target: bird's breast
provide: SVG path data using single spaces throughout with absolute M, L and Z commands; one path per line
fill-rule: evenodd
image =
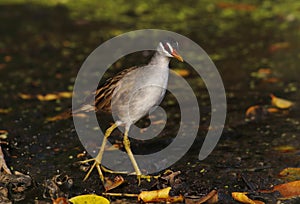
M 168 67 L 164 68 L 158 67 L 145 67 L 140 70 L 137 70 L 137 73 L 132 73 L 132 75 L 125 76 L 120 82 L 118 89 L 116 89 L 113 95 L 111 103 L 112 107 L 112 111 L 113 115 L 117 116 L 119 120 L 123 121 L 125 123 L 134 123 L 149 112 L 153 107 L 159 105 L 159 104 L 164 96 L 167 86 L 168 81 L 169 71 Z

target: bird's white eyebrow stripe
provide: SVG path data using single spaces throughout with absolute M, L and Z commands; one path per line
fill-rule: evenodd
M 163 51 L 167 52 L 164 47 L 163 43 L 160 42 L 160 44 L 159 42 L 160 46 L 163 50 Z
M 168 46 L 172 54 L 173 50 L 172 46 L 168 43 L 166 43 Z

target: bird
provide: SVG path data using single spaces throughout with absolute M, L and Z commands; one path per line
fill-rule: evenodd
M 139 185 L 142 178 L 148 178 L 147 175 L 142 175 L 139 167 L 130 148 L 130 142 L 128 133 L 132 125 L 149 113 L 149 111 L 158 106 L 164 97 L 166 92 L 169 74 L 169 63 L 172 57 L 183 63 L 183 59 L 178 51 L 178 42 L 171 38 L 167 38 L 159 42 L 155 52 L 148 64 L 141 66 L 136 66 L 125 69 L 106 81 L 102 86 L 99 86 L 93 95 L 93 103 L 88 102 L 81 105 L 75 110 L 71 114 L 82 112 L 98 111 L 109 112 L 114 116 L 115 121 L 105 132 L 102 144 L 96 157 L 94 158 L 81 161 L 82 164 L 92 162 L 94 162 L 84 178 L 86 181 L 95 167 L 98 171 L 99 177 L 104 185 L 104 177 L 102 171 L 106 169 L 101 163 L 105 148 L 106 143 L 108 138 L 115 129 L 120 126 L 124 126 L 123 142 L 124 148 L 133 166 Z

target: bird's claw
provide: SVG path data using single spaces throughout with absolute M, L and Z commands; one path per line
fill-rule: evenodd
M 90 162 L 92 161 L 94 162 L 90 168 L 88 172 L 84 178 L 83 181 L 86 181 L 95 167 L 96 167 L 101 181 L 104 185 L 105 181 L 102 171 L 113 174 L 127 174 L 128 176 L 128 172 L 124 171 L 114 171 L 107 168 L 102 165 L 101 164 L 101 163 L 96 160 L 98 159 L 93 158 L 92 159 L 88 159 L 80 162 L 81 164 L 85 164 Z M 132 173 L 135 174 L 137 177 L 139 187 L 141 183 L 141 179 L 144 179 L 149 182 L 150 182 L 152 178 L 157 179 L 161 176 L 160 175 L 156 176 L 145 175 L 141 174 L 136 174 L 136 172 Z
M 104 184 L 104 178 L 101 168 L 101 163 L 100 163 L 95 159 L 88 159 L 90 160 L 86 160 L 81 162 L 82 164 L 87 163 L 91 161 L 94 161 L 93 165 L 90 168 L 88 172 L 84 178 L 83 181 L 86 181 L 95 167 L 97 168 L 100 179 L 103 184 Z
M 95 167 L 96 167 L 100 178 L 102 183 L 104 184 L 104 177 L 102 172 L 105 172 L 113 174 L 128 174 L 128 172 L 124 171 L 114 171 L 107 168 L 102 165 L 101 164 L 101 163 L 96 160 L 98 159 L 93 158 L 92 159 L 88 159 L 80 162 L 81 164 L 85 164 L 90 162 L 93 161 L 94 161 L 94 162 L 90 168 L 88 172 L 84 178 L 83 181 L 86 181 Z

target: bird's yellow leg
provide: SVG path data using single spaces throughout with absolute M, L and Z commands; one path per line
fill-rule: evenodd
M 114 124 L 106 130 L 98 155 L 94 158 L 86 160 L 85 160 L 81 162 L 82 164 L 87 163 L 91 161 L 94 161 L 93 165 L 91 167 L 86 175 L 83 180 L 85 181 L 89 176 L 94 168 L 95 167 L 97 168 L 99 175 L 99 176 L 103 184 L 104 182 L 104 178 L 103 174 L 101 170 L 101 163 L 105 147 L 107 140 L 108 137 L 110 136 L 114 129 L 118 127 L 118 124 L 116 123 Z
M 124 137 L 123 141 L 124 147 L 130 159 L 135 171 L 138 181 L 138 184 L 139 186 L 142 178 L 145 179 L 150 180 L 151 178 L 151 176 L 146 175 L 142 175 L 137 163 L 131 150 L 130 146 L 130 142 L 128 136 L 128 131 L 129 130 L 125 129 Z

